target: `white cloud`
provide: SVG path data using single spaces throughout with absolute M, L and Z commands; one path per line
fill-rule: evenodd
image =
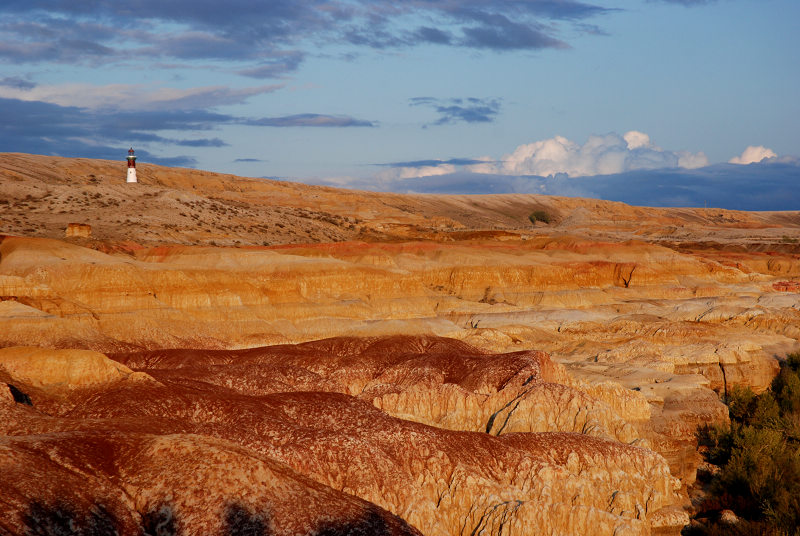
M 678 157 L 678 167 L 688 169 L 695 169 L 704 167 L 709 165 L 709 161 L 704 152 L 693 153 L 686 151 L 680 151 L 676 153 Z
M 457 166 L 450 164 L 441 164 L 443 165 L 432 166 L 410 167 L 399 167 L 382 170 L 376 176 L 377 179 L 383 181 L 389 181 L 401 179 L 409 179 L 428 176 L 446 175 L 457 171 Z
M 489 156 L 483 156 L 475 159 L 477 161 L 482 161 L 481 163 L 471 164 L 463 167 L 465 170 L 472 173 L 485 174 L 489 174 L 496 173 L 496 160 Z
M 463 172 L 471 174 L 550 177 L 554 176 L 587 177 L 599 175 L 610 175 L 635 170 L 644 170 L 676 168 L 693 169 L 701 168 L 710 165 L 707 156 L 702 152 L 693 153 L 686 151 L 667 151 L 652 143 L 648 134 L 638 131 L 630 131 L 621 136 L 615 133 L 592 136 L 582 145 L 561 136 L 520 145 L 512 152 L 499 159 L 488 156 L 462 159 L 472 161 L 461 165 L 444 161 L 440 164 L 394 167 L 381 170 L 371 178 L 385 184 L 400 180 L 447 175 Z
M 475 165 L 470 171 L 510 175 L 527 175 L 550 176 L 560 174 L 566 174 L 571 177 L 610 174 L 642 169 L 677 168 L 677 167 L 696 168 L 708 165 L 708 160 L 703 153 L 696 153 L 666 151 L 652 143 L 648 135 L 638 131 L 630 131 L 622 136 L 615 133 L 590 136 L 586 143 L 581 145 L 562 136 L 518 146 L 513 152 L 503 157 L 499 163 Z
M 272 92 L 282 87 L 282 85 L 271 85 L 239 89 L 234 89 L 224 86 L 211 86 L 183 89 L 150 86 L 138 84 L 112 84 L 100 86 L 81 83 L 55 85 L 39 85 L 29 88 L 0 85 L 0 97 L 31 101 L 38 101 L 65 106 L 72 106 L 94 110 L 115 110 L 119 111 L 140 110 L 148 111 L 205 108 L 222 105 L 240 103 L 254 95 Z
M 647 134 L 637 131 L 628 131 L 623 137 L 627 144 L 629 150 L 631 150 L 643 147 L 648 148 L 652 146 L 650 138 Z
M 735 164 L 739 164 L 743 165 L 760 162 L 765 159 L 777 157 L 777 154 L 770 149 L 763 146 L 748 146 L 742 153 L 740 156 L 731 158 L 728 163 Z

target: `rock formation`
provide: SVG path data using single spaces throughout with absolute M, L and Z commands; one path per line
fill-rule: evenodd
M 78 533 L 347 534 L 677 534 L 687 518 L 683 508 L 696 471 L 695 432 L 699 425 L 727 420 L 720 398 L 737 384 L 763 390 L 776 371 L 776 359 L 800 346 L 800 214 L 751 213 L 705 209 L 649 209 L 599 201 L 539 196 L 416 196 L 355 192 L 142 165 L 136 192 L 105 183 L 118 163 L 0 154 L 3 218 L 0 241 L 0 491 L 0 533 L 54 533 L 71 523 Z M 94 236 L 62 239 L 65 227 L 89 209 L 96 218 Z M 546 211 L 552 222 L 533 227 L 527 217 L 534 211 Z
M 83 238 L 87 238 L 91 237 L 91 225 L 78 223 L 69 223 L 65 230 L 65 235 L 67 238 L 74 237 Z
M 392 377 L 429 378 L 423 413 L 445 406 L 453 388 L 480 394 L 509 391 L 526 400 L 518 382 L 546 387 L 567 376 L 545 354 L 529 352 L 492 356 L 446 338 L 396 338 L 339 340 L 236 352 L 154 352 L 115 356 L 138 370 L 139 378 L 129 375 L 101 384 L 83 384 L 65 394 L 49 386 L 47 369 L 28 370 L 25 379 L 6 369 L 9 380 L 32 393 L 33 408 L 3 402 L 3 489 L 14 489 L 3 517 L 30 524 L 31 512 L 41 517 L 66 512 L 83 524 L 101 522 L 129 528 L 152 515 L 166 516 L 187 532 L 217 531 L 234 507 L 277 534 L 311 531 L 326 508 L 335 511 L 338 525 L 371 523 L 387 533 L 410 534 L 414 531 L 382 510 L 392 512 L 426 534 L 545 532 L 565 534 L 645 534 L 656 528 L 677 530 L 687 519 L 679 514 L 679 482 L 671 475 L 665 459 L 647 449 L 573 432 L 518 433 L 500 427 L 492 432 L 456 430 L 473 427 L 472 415 L 455 412 L 449 430 L 392 417 L 366 401 Z M 531 402 L 524 410 L 556 413 L 544 418 L 556 422 L 565 409 Z M 42 483 L 59 474 L 69 475 L 58 488 L 46 488 Z M 307 500 L 319 507 L 306 509 L 307 519 L 292 515 Z M 76 472 L 91 482 L 72 494 Z M 41 468 L 48 476 L 24 474 L 27 464 Z M 359 497 L 377 506 L 344 500 L 341 492 Z M 362 397 L 340 394 L 336 390 L 358 391 L 361 384 Z M 397 386 L 412 385 L 420 392 L 422 384 L 399 381 Z

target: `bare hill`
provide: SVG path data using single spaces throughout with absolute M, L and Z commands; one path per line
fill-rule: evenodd
M 754 213 L 713 209 L 665 209 L 633 207 L 621 203 L 587 199 L 518 194 L 473 196 L 409 195 L 355 191 L 145 164 L 138 165 L 139 184 L 125 184 L 125 162 L 0 153 L 0 233 L 61 239 L 69 222 L 91 224 L 93 239 L 117 243 L 129 241 L 139 244 L 267 245 L 357 240 L 426 239 L 448 240 L 470 238 L 470 231 L 511 231 L 515 234 L 568 232 L 619 240 L 634 239 L 682 243 L 735 241 L 741 244 L 774 244 L 784 248 L 800 237 L 800 212 L 772 212 Z M 536 210 L 546 213 L 551 222 L 532 224 L 528 217 Z

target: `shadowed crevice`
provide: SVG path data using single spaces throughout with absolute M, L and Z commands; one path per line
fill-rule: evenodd
M 268 513 L 264 512 L 254 512 L 242 505 L 235 503 L 231 503 L 226 506 L 224 514 L 224 525 L 223 534 L 226 536 L 271 536 L 273 533 L 270 527 L 270 517 Z
M 402 519 L 387 512 L 383 516 L 381 511 L 376 507 L 373 506 L 366 509 L 363 515 L 358 519 L 338 522 L 334 521 L 320 525 L 317 529 L 317 535 L 322 536 L 418 536 L 419 533 L 415 531 L 405 523 Z M 385 516 L 391 516 L 396 518 L 398 522 L 394 527 L 390 526 L 386 521 Z
M 15 386 L 11 384 L 7 384 L 10 391 L 15 402 L 28 405 L 33 406 L 32 400 L 29 395 L 25 393 Z
M 22 517 L 23 524 L 20 533 L 26 536 L 119 536 L 118 523 L 115 517 L 102 504 L 94 504 L 87 513 L 83 514 L 78 512 L 70 506 L 65 504 L 47 505 L 38 501 L 31 501 L 28 510 Z
M 176 515 L 171 505 L 164 503 L 151 509 L 146 513 L 142 515 L 142 528 L 143 536 L 180 536 L 181 533 L 178 528 L 178 523 Z

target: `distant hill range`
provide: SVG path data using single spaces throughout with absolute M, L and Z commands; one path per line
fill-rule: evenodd
M 768 161 L 747 165 L 719 164 L 698 169 L 664 169 L 631 171 L 623 173 L 572 178 L 565 175 L 552 177 L 482 174 L 463 172 L 389 181 L 379 186 L 384 190 L 426 193 L 455 194 L 473 193 L 483 194 L 531 193 L 604 199 L 635 205 L 662 207 L 709 207 L 739 210 L 762 211 L 800 210 L 800 163 L 795 160 L 780 161 Z

